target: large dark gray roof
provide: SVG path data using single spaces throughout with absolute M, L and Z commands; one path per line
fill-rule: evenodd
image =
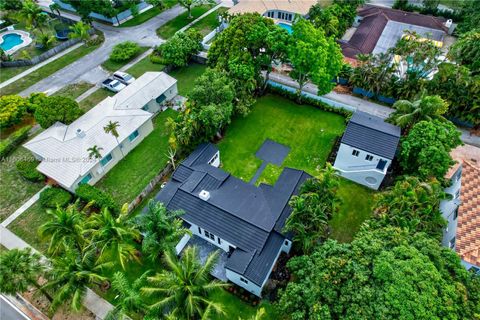
M 393 159 L 400 139 L 400 128 L 391 124 L 385 122 L 380 118 L 357 110 L 351 118 L 341 141 L 343 143 L 370 153 L 390 159 Z
M 201 143 L 183 162 L 183 164 L 190 167 L 199 164 L 205 164 L 215 155 L 218 150 L 215 146 L 209 143 Z

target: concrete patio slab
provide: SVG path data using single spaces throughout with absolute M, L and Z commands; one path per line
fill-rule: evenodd
M 266 139 L 260 148 L 256 153 L 256 157 L 266 162 L 271 163 L 278 166 L 281 166 L 284 160 L 290 151 L 290 147 L 281 144 L 269 139 Z
M 220 254 L 217 263 L 211 273 L 211 275 L 218 279 L 222 281 L 227 281 L 226 274 L 225 266 L 228 258 L 226 252 L 218 248 L 214 245 L 203 239 L 197 236 L 193 236 L 189 241 L 185 247 L 191 246 L 195 246 L 198 248 L 199 258 L 202 264 L 205 262 L 209 254 L 218 250 Z

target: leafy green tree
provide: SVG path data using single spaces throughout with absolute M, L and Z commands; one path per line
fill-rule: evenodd
M 43 128 L 47 128 L 49 127 L 58 121 L 64 124 L 70 124 L 78 118 L 84 113 L 76 101 L 67 97 L 59 96 L 52 96 L 47 98 L 43 103 L 38 105 L 35 111 L 34 116 L 38 124 Z
M 47 50 L 51 48 L 55 43 L 55 41 L 56 41 L 54 36 L 50 34 L 41 34 L 38 38 L 37 37 L 38 41 L 42 47 L 43 50 Z
M 451 63 L 443 63 L 439 65 L 438 71 L 433 78 L 428 84 L 428 92 L 439 95 L 450 104 L 447 116 L 461 119 L 472 123 L 477 126 L 480 126 L 480 75 L 475 76 L 471 76 L 469 69 L 463 66 L 459 66 Z
M 56 13 L 60 18 L 61 14 L 61 10 L 60 12 L 61 6 L 57 3 L 53 2 L 49 5 L 49 8 L 53 14 L 55 11 Z
M 393 87 L 392 84 L 395 80 L 393 74 L 395 70 L 395 66 L 391 63 L 392 59 L 392 55 L 388 53 L 375 55 L 370 54 L 366 55 L 360 54 L 357 57 L 359 63 L 358 67 L 354 68 L 353 72 L 350 78 L 350 82 L 355 86 L 371 92 L 378 96 L 379 95 L 391 96 L 394 95 L 391 89 Z
M 210 293 L 227 285 L 211 279 L 210 274 L 216 263 L 218 258 L 218 252 L 211 253 L 203 264 L 198 260 L 198 248 L 189 246 L 184 250 L 181 259 L 177 258 L 173 252 L 165 252 L 164 258 L 166 269 L 152 277 L 148 277 L 148 285 L 142 288 L 141 292 L 155 301 L 149 308 L 152 316 L 162 317 L 167 311 L 169 317 L 176 319 L 194 319 L 203 317 L 206 312 L 225 315 L 224 307 L 220 302 L 214 301 L 210 298 Z
M 141 50 L 140 46 L 136 43 L 131 41 L 125 41 L 114 46 L 111 53 L 109 57 L 110 60 L 117 62 L 125 62 L 130 60 L 139 54 Z
M 183 227 L 182 220 L 178 218 L 183 213 L 180 211 L 169 211 L 162 203 L 151 200 L 148 205 L 148 211 L 140 216 L 138 220 L 139 229 L 143 236 L 142 247 L 142 252 L 146 257 L 152 261 L 156 261 L 161 253 L 173 250 L 182 236 L 188 233 L 188 230 Z
M 128 214 L 124 208 L 117 218 L 106 208 L 97 214 L 91 215 L 87 222 L 84 236 L 91 237 L 91 242 L 90 247 L 94 247 L 98 249 L 101 261 L 115 261 L 125 270 L 127 261 L 132 260 L 139 261 L 136 249 L 133 242 L 140 239 L 140 234 L 136 228 L 129 220 Z
M 448 103 L 436 94 L 435 96 L 424 96 L 420 99 L 413 102 L 402 100 L 397 101 L 392 107 L 396 110 L 389 116 L 388 121 L 407 130 L 420 121 L 430 121 L 434 119 L 445 120 L 443 116 L 448 110 Z
M 356 8 L 357 4 L 349 1 L 343 2 L 336 1 L 333 4 L 323 8 L 324 4 L 318 3 L 311 7 L 309 11 L 309 20 L 311 20 L 315 27 L 324 30 L 326 36 L 333 36 L 337 38 L 341 37 L 352 24 L 356 15 Z
M 182 67 L 187 65 L 192 56 L 202 50 L 202 46 L 201 42 L 203 37 L 199 32 L 194 29 L 189 29 L 184 32 L 178 32 L 164 43 L 155 49 L 155 54 L 161 58 L 162 63 L 176 67 Z
M 9 10 L 16 11 L 21 10 L 22 6 L 22 0 L 1 0 L 0 3 L 0 10 L 5 11 L 11 11 Z
M 235 114 L 246 115 L 253 104 L 255 94 L 262 91 L 266 80 L 261 75 L 262 70 L 270 71 L 272 63 L 276 61 L 285 59 L 285 45 L 289 38 L 285 30 L 279 30 L 280 27 L 276 26 L 271 19 L 266 19 L 257 13 L 245 13 L 247 14 L 237 15 L 232 18 L 227 28 L 217 35 L 208 52 L 208 61 L 211 66 L 224 71 L 228 74 L 229 78 L 233 80 L 236 91 L 236 95 Z
M 102 275 L 105 269 L 111 268 L 112 262 L 99 263 L 94 250 L 85 250 L 79 251 L 73 250 L 69 250 L 62 255 L 51 259 L 51 268 L 47 273 L 47 283 L 42 287 L 54 293 L 53 301 L 50 307 L 51 311 L 55 312 L 59 307 L 67 303 L 71 306 L 72 310 L 76 311 L 80 310 L 87 291 L 87 287 L 91 285 L 95 285 L 99 286 L 108 279 Z
M 3 252 L 0 255 L 0 293 L 4 294 L 15 295 L 18 293 L 22 293 L 27 291 L 30 286 L 34 287 L 44 294 L 46 298 L 52 301 L 51 297 L 46 291 L 42 289 L 38 282 L 38 278 L 44 274 L 45 268 L 41 262 L 41 257 L 39 254 L 32 252 L 30 248 L 24 249 L 14 249 Z
M 38 232 L 41 238 L 49 239 L 49 246 L 47 252 L 51 255 L 57 255 L 69 250 L 70 248 L 74 248 L 79 251 L 87 244 L 87 240 L 83 236 L 83 231 L 85 227 L 85 213 L 80 211 L 78 208 L 78 202 L 65 208 L 58 207 L 54 210 L 46 210 L 50 220 L 47 221 L 39 227 Z
M 299 19 L 293 26 L 292 40 L 288 50 L 288 57 L 292 65 L 293 69 L 289 75 L 298 82 L 299 86 L 297 93 L 300 100 L 302 90 L 304 86 L 309 80 L 318 86 L 318 94 L 321 95 L 330 92 L 334 85 L 332 81 L 337 75 L 341 68 L 343 56 L 338 45 L 333 38 L 326 38 L 322 30 L 317 29 L 308 21 L 304 19 Z
M 196 6 L 204 4 L 208 4 L 212 5 L 216 4 L 214 0 L 178 0 L 178 4 L 187 9 L 188 15 L 188 19 L 192 19 L 193 17 L 191 14 L 191 9 Z
M 293 258 L 287 264 L 292 276 L 285 290 L 281 292 L 279 301 L 275 304 L 283 319 L 345 319 L 349 320 L 378 319 L 475 319 L 480 310 L 480 279 L 465 270 L 455 252 L 439 245 L 438 240 L 429 238 L 423 233 L 412 235 L 405 230 L 391 227 L 387 228 L 364 228 L 351 243 L 342 244 L 329 239 L 312 254 Z
M 469 68 L 473 74 L 480 74 L 480 27 L 477 29 L 475 29 L 460 36 L 459 40 L 454 43 L 450 48 L 449 53 L 449 57 L 453 58 L 457 62 Z
M 32 28 L 38 28 L 43 34 L 42 25 L 46 20 L 46 16 L 43 13 L 39 5 L 35 2 L 31 0 L 24 0 L 19 13 L 25 20 L 27 25 Z
M 439 4 L 440 4 L 440 0 L 423 0 L 422 3 L 424 7 L 428 10 L 429 10 L 433 11 L 437 9 Z
M 211 140 L 215 135 L 221 137 L 220 133 L 223 128 L 230 123 L 234 108 L 235 89 L 233 83 L 225 72 L 220 71 L 213 69 L 208 69 L 205 73 L 195 81 L 194 89 L 190 95 L 185 112 L 179 114 L 175 120 L 169 118 L 168 125 L 172 134 L 171 143 L 175 148 L 177 144 L 188 148 L 201 142 Z
M 464 1 L 462 6 L 461 15 L 463 19 L 459 24 L 456 29 L 457 34 L 462 34 L 470 31 L 477 28 L 480 24 L 480 2 L 476 1 Z
M 435 180 L 424 182 L 415 177 L 405 177 L 388 190 L 377 195 L 376 203 L 374 211 L 376 226 L 391 226 L 403 228 L 412 233 L 423 232 L 434 238 L 440 239 L 445 223 L 440 210 L 440 201 L 447 198 L 441 184 Z
M 116 300 L 117 302 L 113 310 L 109 312 L 105 320 L 110 320 L 131 319 L 127 316 L 130 314 L 146 312 L 148 306 L 145 301 L 145 300 L 140 291 L 145 284 L 150 271 L 150 269 L 132 282 L 121 272 L 116 272 L 113 276 L 111 283 L 111 290 L 116 293 Z
M 28 100 L 24 98 L 17 95 L 5 95 L 0 97 L 0 128 L 5 128 L 20 122 L 27 111 L 29 104 Z
M 300 194 L 291 198 L 289 204 L 292 209 L 292 212 L 286 221 L 284 229 L 288 232 L 290 231 L 294 233 L 293 242 L 305 253 L 310 253 L 318 245 L 320 240 L 326 239 L 328 232 L 328 220 L 337 209 L 337 205 L 339 200 L 336 194 L 339 184 L 338 177 L 330 164 L 327 164 L 327 168 L 323 169 L 318 179 L 308 179 L 302 186 L 300 190 Z
M 91 28 L 90 25 L 83 23 L 85 22 L 80 21 L 78 22 L 77 22 L 68 28 L 72 31 L 68 36 L 72 39 L 77 39 L 77 38 L 83 41 L 89 40 L 90 36 L 89 32 Z
M 452 149 L 461 144 L 460 136 L 461 134 L 451 122 L 445 121 L 434 120 L 432 121 L 421 121 L 414 125 L 407 135 L 401 139 L 401 150 L 399 158 L 401 167 L 406 174 L 417 176 L 423 180 L 433 177 L 440 181 L 444 181 L 444 176 L 454 162 L 449 154 Z

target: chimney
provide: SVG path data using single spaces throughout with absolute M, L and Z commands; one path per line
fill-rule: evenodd
M 452 19 L 448 19 L 445 23 L 445 27 L 448 28 L 450 28 L 451 27 L 453 22 Z
M 205 201 L 208 201 L 210 197 L 210 193 L 208 191 L 204 190 L 202 190 L 199 194 L 199 198 Z
M 86 136 L 86 133 L 79 128 L 76 130 L 76 133 L 77 137 L 82 138 Z

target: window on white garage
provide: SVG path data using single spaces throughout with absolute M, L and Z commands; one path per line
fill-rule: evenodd
M 364 158 L 368 161 L 372 161 L 373 160 L 373 156 L 371 155 L 366 155 L 366 158 Z

